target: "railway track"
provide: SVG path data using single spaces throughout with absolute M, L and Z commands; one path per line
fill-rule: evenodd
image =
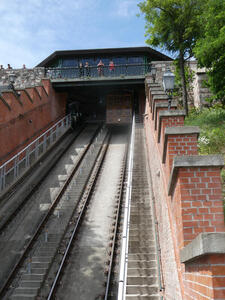
M 0 297 L 2 297 L 6 294 L 7 290 L 10 286 L 14 279 L 16 274 L 19 269 L 27 259 L 27 257 L 28 253 L 33 246 L 41 229 L 46 222 L 48 213 L 47 213 L 38 225 L 36 230 L 32 238 L 30 236 L 28 244 L 24 245 L 25 250 L 20 252 L 19 257 L 16 255 L 13 256 L 17 256 L 15 260 L 14 265 L 10 272 L 10 273 L 4 283 L 5 284 L 1 284 Z M 67 179 L 64 185 L 60 190 L 56 199 L 51 205 L 49 212 L 54 210 L 57 205 L 57 204 L 65 189 L 69 184 L 73 175 L 77 171 L 88 151 L 91 147 L 92 143 L 95 138 L 95 134 L 93 137 L 86 147 L 81 147 L 83 148 L 80 155 L 78 160 L 73 169 L 70 175 L 70 178 Z M 8 221 L 6 226 L 10 227 L 10 221 Z M 29 257 L 28 260 L 30 259 Z
M 16 202 L 18 203 L 12 205 L 10 204 L 10 209 L 8 209 L 9 207 L 5 208 L 4 214 L 1 213 L 0 228 L 0 235 L 10 223 L 23 208 L 27 201 L 29 201 L 31 195 L 39 188 L 41 184 L 49 174 L 51 171 L 55 166 L 56 160 L 55 162 L 53 158 L 53 162 L 49 164 L 48 168 L 44 168 L 46 169 L 43 173 L 40 179 L 38 179 L 36 183 L 31 185 L 28 193 L 25 197 L 21 197 L 22 199 L 23 200 Z M 38 167 L 36 163 L 35 166 L 32 167 L 30 171 L 20 178 L 20 179 L 4 197 L 4 201 L 7 202 L 11 203 L 10 202 L 11 198 L 16 194 L 18 190 L 18 186 L 20 186 L 24 183 L 25 183 L 28 178 L 31 174 L 35 167 Z M 73 136 L 69 140 L 64 147 L 60 148 L 58 152 L 52 154 L 56 156 L 57 160 L 59 160 L 79 136 L 81 135 L 85 128 L 85 126 L 82 126 L 75 134 L 70 134 Z M 90 145 L 92 141 L 90 141 L 86 148 Z M 98 131 L 99 130 L 96 130 L 96 135 Z M 43 163 L 39 162 L 39 165 Z
M 126 215 L 123 228 L 123 241 L 122 245 L 118 294 L 117 300 L 131 299 L 134 300 L 142 299 L 157 300 L 162 299 L 162 275 L 160 271 L 160 251 L 158 245 L 158 241 L 156 227 L 156 221 L 154 216 L 153 193 L 150 177 L 146 165 L 147 158 L 146 155 L 146 150 L 144 142 L 144 132 L 142 123 L 135 126 L 133 163 L 129 168 L 128 173 L 132 174 L 128 180 L 128 186 L 131 192 L 126 203 Z
M 57 198 L 52 204 L 44 219 L 38 225 L 35 232 L 26 247 L 18 262 L 14 267 L 0 293 L 0 299 L 22 300 L 39 299 L 89 299 L 98 300 L 117 299 L 118 277 L 118 264 L 120 257 L 121 225 L 123 225 L 123 213 L 125 190 L 127 179 L 128 134 L 115 132 L 110 136 L 104 130 L 94 139 L 95 147 L 92 143 L 86 152 L 80 159 L 70 179 L 66 180 L 58 193 Z M 138 299 L 142 297 L 149 299 L 159 299 L 159 287 L 157 278 L 160 274 L 157 269 L 157 257 L 151 206 L 148 202 L 149 190 L 144 163 L 145 155 L 142 148 L 143 140 L 141 126 L 136 129 L 134 164 L 134 173 L 132 181 L 132 186 L 130 216 L 130 228 L 128 250 L 128 260 L 126 286 L 126 296 L 130 299 Z M 146 232 L 146 225 L 149 228 Z
M 127 144 L 123 146 L 123 150 L 120 154 L 117 170 L 117 174 L 112 174 L 111 181 L 117 183 L 112 185 L 114 191 L 113 198 L 108 200 L 109 204 L 105 203 L 102 211 L 98 210 L 98 205 L 102 206 L 98 191 L 102 189 L 102 183 L 106 178 L 104 176 L 110 164 L 110 160 L 114 156 L 111 154 L 116 152 L 114 148 L 113 142 L 103 146 L 89 179 L 89 183 L 86 184 L 85 194 L 81 196 L 80 203 L 82 203 L 75 212 L 71 220 L 67 231 L 64 235 L 59 248 L 61 252 L 56 255 L 55 260 L 48 272 L 43 285 L 39 291 L 38 299 L 63 299 L 63 297 L 70 299 L 107 299 L 111 298 L 111 288 L 112 284 L 111 276 L 113 272 L 113 263 L 117 240 L 116 236 L 119 223 L 119 217 L 122 197 L 126 166 Z M 85 281 L 81 280 L 85 272 L 92 272 L 96 273 L 92 276 L 88 276 Z M 96 232 L 103 237 L 104 241 L 97 239 L 94 233 L 95 228 L 99 228 Z M 83 292 L 82 287 L 76 287 L 81 286 L 85 283 L 85 291 Z M 100 233 L 102 224 L 106 227 Z M 88 245 L 83 247 L 84 240 Z M 109 219 L 110 224 L 104 223 Z M 105 249 L 102 248 L 102 244 L 105 244 Z M 99 258 L 97 252 L 101 253 Z M 79 281 L 75 278 L 78 275 Z M 92 295 L 87 295 L 90 291 Z M 71 283 L 72 287 L 68 288 Z M 97 260 L 101 258 L 101 262 Z M 74 277 L 74 269 L 76 273 Z
M 111 167 L 110 161 L 112 154 L 107 153 L 109 137 L 104 129 L 96 141 L 94 146 L 92 145 L 80 163 L 79 167 L 61 190 L 45 217 L 38 226 L 35 233 L 12 271 L 0 293 L 1 299 L 11 299 L 15 300 L 34 299 L 63 299 L 61 295 L 61 283 L 64 279 L 64 273 L 66 273 L 66 267 L 73 254 L 74 244 L 79 246 L 78 242 L 74 243 L 74 239 L 77 240 L 83 227 L 79 225 L 84 223 L 90 207 L 94 205 L 94 198 L 100 181 L 104 179 L 104 165 L 108 163 Z M 127 145 L 125 141 L 121 151 L 116 174 L 112 175 L 113 180 L 116 184 L 112 182 L 112 186 L 114 193 L 108 208 L 108 216 L 105 215 L 101 217 L 110 219 L 110 225 L 107 225 L 109 230 L 107 235 L 104 234 L 105 240 L 106 254 L 101 264 L 102 279 L 97 299 L 109 299 L 111 291 L 113 267 L 117 238 L 120 210 L 123 192 L 123 187 L 126 167 Z M 110 145 L 111 151 L 117 144 L 115 136 L 113 141 Z M 114 155 L 116 160 L 119 158 L 117 152 L 114 148 Z M 82 299 L 79 295 L 74 298 L 74 294 L 71 299 Z M 105 158 L 108 154 L 108 157 L 105 164 Z

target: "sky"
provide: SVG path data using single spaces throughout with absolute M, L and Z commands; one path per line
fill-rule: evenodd
M 143 16 L 137 17 L 136 15 L 140 12 L 137 5 L 141 0 L 0 0 L 0 13 L 1 17 L 0 34 L 0 64 L 6 67 L 8 63 L 14 68 L 21 68 L 24 63 L 29 68 L 34 67 L 52 53 L 58 50 L 67 50 L 88 49 L 109 48 L 147 46 L 145 42 L 145 22 Z

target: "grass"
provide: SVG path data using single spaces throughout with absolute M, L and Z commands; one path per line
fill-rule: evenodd
M 199 126 L 201 130 L 200 136 L 198 142 L 199 154 L 203 155 L 214 154 L 221 154 L 225 157 L 225 109 L 218 105 L 210 108 L 196 109 L 192 109 L 189 114 L 189 115 L 185 120 L 185 125 L 190 126 Z M 225 194 L 225 166 L 221 172 L 223 188 L 224 196 Z M 225 198 L 224 200 L 224 214 L 225 212 Z

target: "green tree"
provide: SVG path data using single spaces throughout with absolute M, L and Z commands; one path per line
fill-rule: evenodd
M 185 60 L 193 56 L 193 48 L 195 45 L 197 39 L 200 35 L 201 29 L 199 22 L 199 16 L 202 12 L 203 6 L 204 0 L 143 0 L 138 5 L 142 13 L 144 14 L 146 22 L 146 35 L 148 38 L 146 42 L 154 47 L 158 46 L 167 50 L 176 55 L 177 61 L 178 59 L 182 86 L 183 106 L 188 115 L 188 105 L 187 99 L 188 99 L 185 74 Z
M 222 102 L 223 105 L 225 105 L 225 0 L 208 0 L 205 5 L 203 13 L 199 18 L 199 22 L 202 28 L 203 33 L 202 37 L 198 40 L 194 49 L 194 52 L 200 66 L 205 67 L 209 69 L 208 74 L 208 85 L 215 96 L 216 99 Z

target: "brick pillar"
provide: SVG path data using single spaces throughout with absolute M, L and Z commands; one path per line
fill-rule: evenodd
M 200 132 L 199 127 L 193 126 L 180 126 L 182 127 L 176 126 L 178 127 L 169 127 L 165 128 L 164 137 L 163 151 L 162 158 L 162 164 L 163 162 L 167 180 L 169 178 L 171 170 L 174 156 L 178 156 L 197 155 L 198 153 L 197 143 L 198 137 Z
M 153 119 L 154 117 L 155 109 L 156 105 L 161 103 L 161 104 L 163 103 L 167 105 L 168 108 L 168 96 L 166 95 L 155 95 L 151 98 L 153 98 L 152 100 L 152 104 L 151 111 L 153 115 Z M 174 104 L 174 101 L 173 102 Z
M 178 246 L 180 249 L 192 241 L 199 233 L 206 232 L 225 232 L 224 217 L 222 195 L 222 187 L 220 173 L 223 162 L 222 156 L 218 155 L 204 156 L 199 156 L 175 156 L 169 183 L 169 190 L 168 194 L 172 196 L 172 208 L 174 217 L 176 224 Z
M 184 248 L 181 252 L 181 260 L 185 265 L 184 275 L 183 273 L 185 288 L 185 296 L 187 300 L 196 299 L 211 299 L 218 300 L 225 299 L 225 233 L 202 233 L 194 240 Z
M 159 149 L 161 153 L 163 153 L 164 135 L 165 129 L 168 127 L 173 127 L 182 126 L 184 125 L 184 121 L 185 113 L 183 110 L 168 110 L 166 111 L 160 111 L 158 117 L 158 126 L 156 132 L 155 130 L 155 134 L 158 144 L 159 142 Z M 154 127 L 154 125 L 151 126 Z
M 153 118 L 155 124 L 154 126 L 156 131 L 158 125 L 159 113 L 161 111 L 168 111 L 168 103 L 156 103 L 155 106 L 152 116 L 152 120 Z M 171 110 L 173 110 L 177 109 L 177 104 L 176 102 L 172 102 L 171 105 Z

